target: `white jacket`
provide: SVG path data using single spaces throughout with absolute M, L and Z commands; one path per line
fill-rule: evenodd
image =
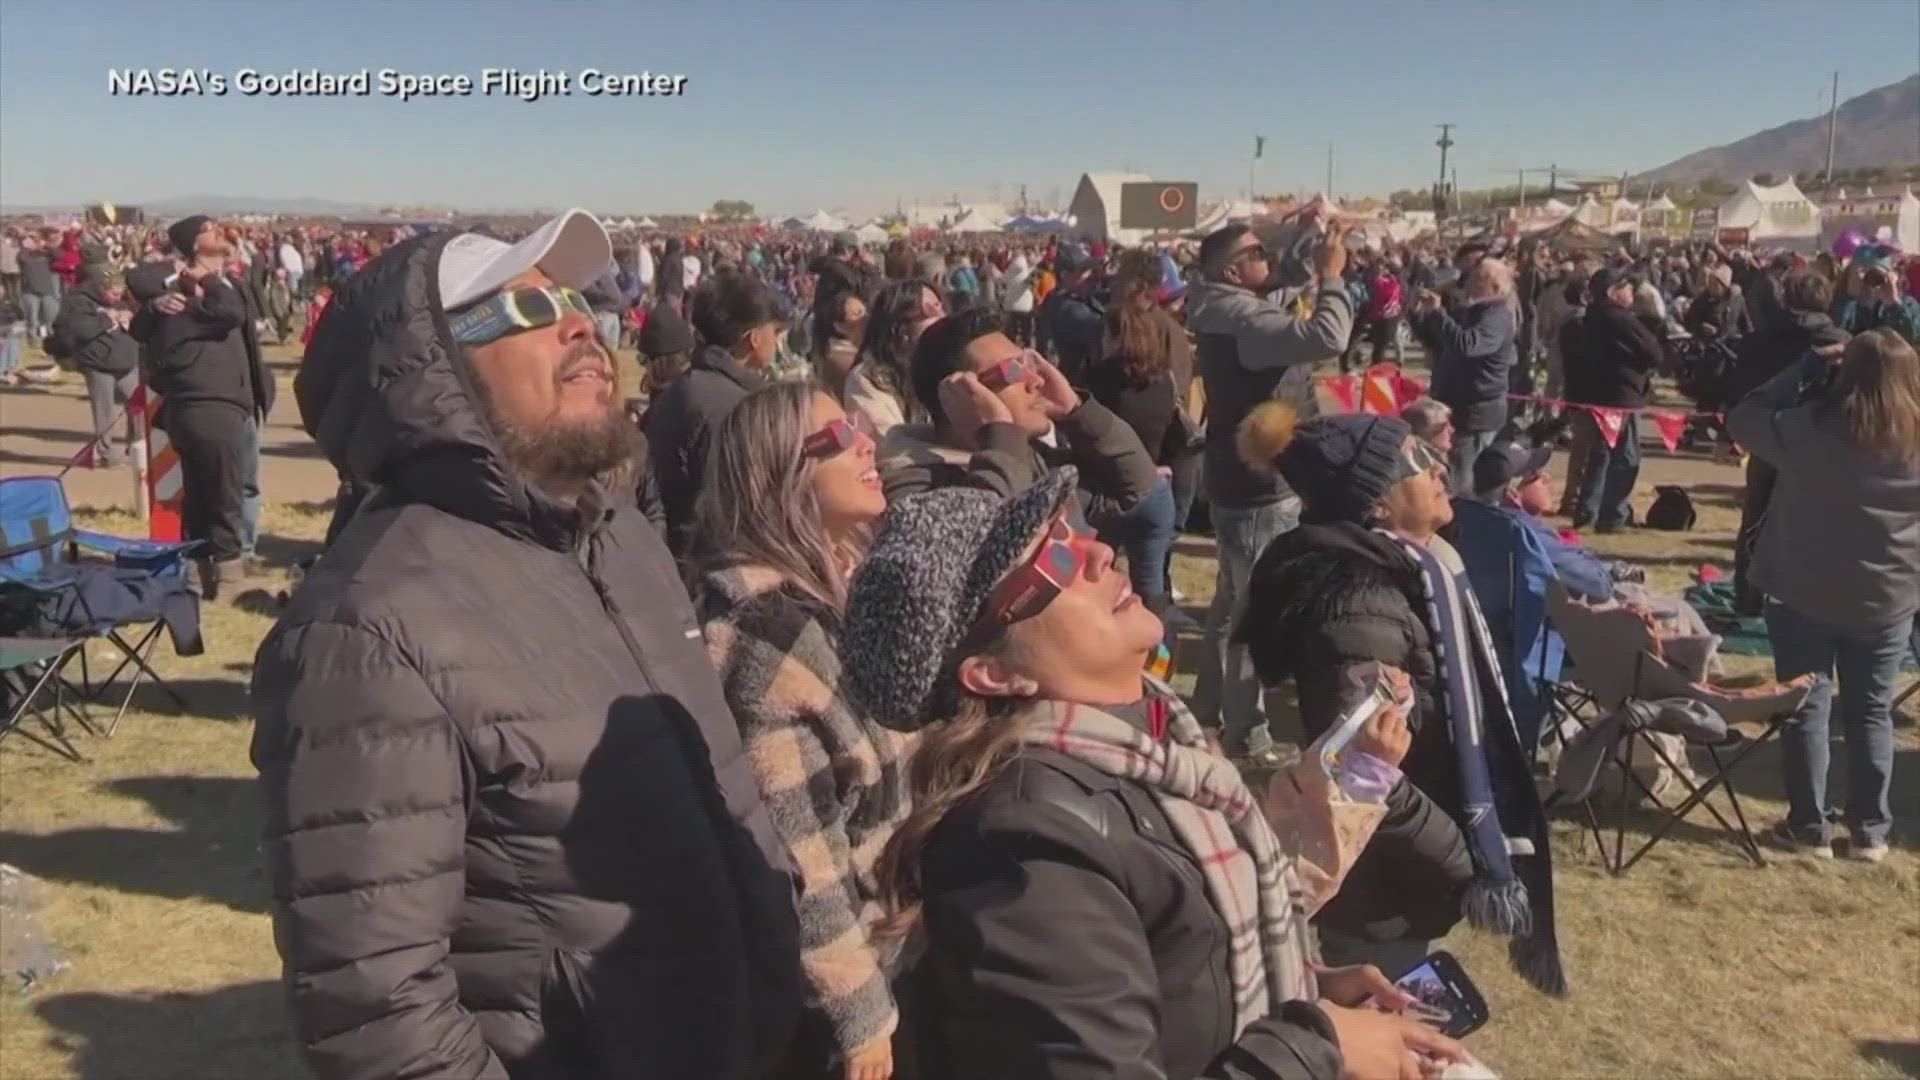
M 1003 309 L 1009 313 L 1027 314 L 1034 310 L 1035 300 L 1031 282 L 1031 270 L 1024 255 L 1015 256 L 1009 267 L 1002 282 Z

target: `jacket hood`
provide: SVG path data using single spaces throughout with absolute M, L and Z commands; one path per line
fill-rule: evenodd
M 334 290 L 327 309 L 315 329 L 293 386 L 303 425 L 338 471 L 395 495 L 547 546 L 563 547 L 578 529 L 579 510 L 563 506 L 533 488 L 509 466 L 481 407 L 471 368 L 453 341 L 441 303 L 438 274 L 441 252 L 458 232 L 448 231 L 411 239 L 393 247 Z

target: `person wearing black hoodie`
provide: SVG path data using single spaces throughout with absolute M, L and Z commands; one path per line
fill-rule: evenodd
M 242 556 L 246 529 L 244 501 L 250 443 L 249 423 L 260 424 L 271 411 L 276 386 L 263 361 L 249 304 L 224 267 L 230 247 L 211 218 L 195 215 L 174 223 L 167 232 L 181 258 L 192 260 L 162 280 L 157 294 L 150 279 L 135 293 L 148 298 L 130 324 L 133 338 L 143 344 L 148 386 L 163 399 L 158 423 L 180 456 L 183 482 L 182 528 L 187 539 L 203 541 L 198 568 L 204 597 L 216 599 L 223 579 Z
M 136 388 L 139 346 L 125 331 L 118 304 L 124 287 L 108 282 L 104 265 L 91 263 L 84 266 L 76 287 L 65 295 L 44 346 L 48 354 L 71 365 L 83 375 L 88 393 L 98 467 L 114 468 L 122 464 L 124 452 L 110 437 L 117 406 L 125 406 Z
M 1584 316 L 1568 330 L 1565 380 L 1567 399 L 1571 404 L 1634 411 L 1646 405 L 1651 379 L 1663 356 L 1663 344 L 1632 309 L 1636 283 L 1623 271 L 1608 266 L 1596 272 L 1588 281 L 1589 304 Z M 1611 446 L 1605 438 L 1598 415 L 1590 409 L 1574 409 L 1574 460 L 1582 463 L 1578 498 L 1572 523 L 1577 530 L 1594 524 L 1601 533 L 1614 532 L 1626 525 L 1630 514 L 1629 500 L 1640 471 L 1637 414 L 1628 411 Z
M 1731 389 L 1726 401 L 1730 411 L 1747 394 L 1799 363 L 1816 350 L 1845 344 L 1851 336 L 1831 320 L 1832 286 L 1828 278 L 1812 269 L 1789 272 L 1779 286 L 1780 307 L 1777 316 L 1757 325 L 1736 350 Z M 1762 614 L 1765 598 L 1749 580 L 1748 570 L 1778 476 L 1776 467 L 1756 456 L 1749 459 L 1735 554 L 1736 611 L 1752 617 Z

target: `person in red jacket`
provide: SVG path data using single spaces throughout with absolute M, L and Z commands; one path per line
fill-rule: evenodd
M 76 288 L 81 263 L 80 238 L 78 231 L 69 230 L 61 238 L 58 249 L 51 263 L 51 270 L 61 278 L 64 292 Z

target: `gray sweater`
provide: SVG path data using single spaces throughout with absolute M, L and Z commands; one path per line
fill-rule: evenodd
M 1866 452 L 1850 444 L 1838 418 L 1819 414 L 1814 404 L 1803 404 L 1803 385 L 1820 374 L 1821 360 L 1811 356 L 1748 393 L 1727 419 L 1731 434 L 1738 443 L 1780 471 L 1765 518 L 1752 569 L 1753 580 L 1770 596 L 1814 619 L 1847 628 L 1881 628 L 1912 619 L 1920 609 L 1920 465 L 1912 460 Z

